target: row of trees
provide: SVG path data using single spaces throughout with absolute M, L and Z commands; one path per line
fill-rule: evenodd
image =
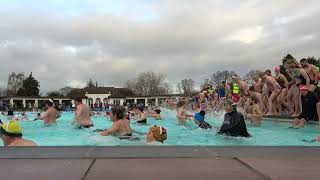
M 23 73 L 16 73 L 12 72 L 14 73 L 9 74 L 7 88 L 0 88 L 0 96 L 17 96 L 36 97 L 40 96 L 40 85 L 39 81 L 35 79 L 31 72 L 29 76 L 26 79 Z M 57 90 L 48 92 L 46 96 L 56 98 L 61 97 L 66 97 L 74 88 L 68 86 Z M 98 87 L 98 82 L 93 83 L 93 81 L 90 77 L 90 80 L 86 83 L 86 87 Z
M 143 72 L 133 79 L 129 80 L 125 83 L 125 87 L 129 88 L 137 95 L 143 96 L 154 95 L 160 95 L 169 94 L 172 92 L 172 88 L 166 79 L 164 75 L 152 72 Z M 27 96 L 39 96 L 39 89 L 40 85 L 38 81 L 32 76 L 32 72 L 27 78 L 24 79 L 24 75 L 20 73 L 18 74 L 13 73 L 9 75 L 8 84 L 8 91 L 10 88 L 10 91 L 6 92 L 10 95 Z M 209 78 L 205 79 L 201 85 L 201 89 L 206 87 L 209 85 L 216 87 L 223 81 L 231 81 L 232 76 L 236 74 L 234 71 L 228 71 L 218 71 L 212 74 Z M 195 81 L 191 79 L 182 79 L 176 86 L 178 93 L 182 94 L 189 95 L 195 92 Z M 73 88 L 69 87 L 65 87 L 58 90 L 49 92 L 47 95 L 50 97 L 65 97 Z M 260 71 L 252 70 L 242 78 L 249 84 L 253 84 L 253 77 L 257 76 Z M 315 57 L 308 57 L 308 62 L 317 66 L 320 67 L 320 59 L 316 59 Z M 98 81 L 95 82 L 90 78 L 85 87 L 98 87 Z M 283 63 L 290 59 L 295 59 L 292 55 L 288 54 L 287 56 L 282 59 L 281 69 L 284 71 Z M 0 90 L 0 94 L 4 92 Z M 286 75 L 285 71 L 282 72 Z M 18 86 L 20 88 L 17 90 Z

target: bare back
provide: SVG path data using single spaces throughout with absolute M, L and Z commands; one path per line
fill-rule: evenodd
M 81 104 L 77 106 L 76 115 L 76 120 L 78 124 L 83 125 L 92 125 L 92 121 L 91 121 L 89 108 L 85 105 L 83 104 Z
M 9 144 L 7 145 L 10 146 L 37 146 L 37 144 L 32 141 L 21 138 L 15 140 Z
M 316 66 L 315 66 L 311 64 L 309 64 L 308 67 L 304 68 L 307 73 L 312 81 L 316 80 L 317 74 L 318 72 L 316 71 L 318 71 Z
M 56 120 L 58 117 L 59 113 L 55 108 L 51 107 L 46 111 L 44 121 L 45 119 L 45 125 L 47 126 L 51 125 L 56 124 Z

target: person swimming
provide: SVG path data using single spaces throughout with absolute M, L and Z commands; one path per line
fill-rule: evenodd
M 194 120 L 197 125 L 202 129 L 210 129 L 213 127 L 210 124 L 205 121 L 205 116 L 206 112 L 203 110 L 199 111 L 201 112 L 195 114 L 195 116 Z
M 92 121 L 90 117 L 90 111 L 88 106 L 82 103 L 82 99 L 80 97 L 76 97 L 74 101 L 76 106 L 76 115 L 75 120 L 70 124 L 77 124 L 79 128 L 89 128 L 94 126 Z
M 167 131 L 164 127 L 158 126 L 154 125 L 156 126 L 154 126 L 150 128 L 148 134 L 147 132 L 146 139 L 147 143 L 150 143 L 155 141 L 158 142 L 164 143 L 165 140 L 167 140 Z

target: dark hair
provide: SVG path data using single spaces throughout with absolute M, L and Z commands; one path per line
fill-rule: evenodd
M 160 115 L 161 111 L 160 109 L 156 109 L 155 111 L 158 115 L 159 113 Z
M 46 102 L 45 100 L 45 105 L 49 105 L 47 106 L 51 107 L 53 106 L 53 102 L 50 102 L 48 99 Z
M 41 116 L 41 113 L 37 113 L 37 116 Z
M 266 73 L 270 73 L 271 74 L 272 73 L 271 70 L 270 71 L 269 69 L 264 72 Z
M 205 116 L 206 112 L 203 110 L 202 109 L 199 113 L 200 115 Z
M 144 112 L 144 107 L 145 106 L 141 105 L 137 108 L 142 112 Z
M 308 62 L 306 58 L 304 58 L 300 60 L 300 64 L 302 62 Z
M 251 86 L 249 89 L 249 91 L 255 91 L 254 88 L 254 86 Z
M 14 114 L 14 112 L 10 109 L 8 112 L 8 116 L 13 116 Z
M 76 97 L 74 100 L 81 103 L 82 102 L 82 98 L 80 97 Z
M 260 78 L 265 75 L 265 72 L 260 72 L 259 75 Z
M 112 106 L 111 110 L 112 114 L 116 116 L 118 120 L 119 119 L 123 119 L 124 118 L 126 114 L 126 110 L 124 106 L 119 105 L 115 105 L 113 106 Z
M 182 100 L 177 103 L 177 107 L 181 107 L 185 105 L 187 103 L 183 100 Z

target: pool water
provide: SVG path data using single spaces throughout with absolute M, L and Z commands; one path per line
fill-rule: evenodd
M 170 110 L 162 110 L 161 114 L 164 120 L 159 121 L 149 118 L 147 125 L 140 125 L 132 122 L 132 129 L 142 133 L 147 133 L 150 127 L 154 125 L 159 125 L 167 128 L 168 138 L 163 145 L 174 145 L 182 146 L 184 145 L 215 146 L 320 146 L 320 143 L 310 143 L 302 141 L 304 140 L 311 140 L 320 135 L 320 129 L 315 125 L 308 125 L 302 129 L 291 129 L 287 128 L 292 124 L 282 122 L 270 121 L 263 121 L 262 127 L 253 127 L 247 120 L 247 126 L 249 133 L 253 136 L 250 138 L 230 137 L 226 137 L 222 135 L 216 135 L 223 121 L 223 114 L 210 114 L 206 116 L 207 121 L 215 128 L 208 130 L 198 129 L 193 121 L 188 122 L 186 126 L 180 126 L 177 121 L 175 112 Z M 36 115 L 36 113 L 31 112 L 26 114 L 28 114 L 30 121 L 21 121 L 24 138 L 34 140 L 39 146 L 103 146 L 154 145 L 162 145 L 158 143 L 151 144 L 147 144 L 145 135 L 141 134 L 133 134 L 141 139 L 136 141 L 120 140 L 119 138 L 110 136 L 106 137 L 102 137 L 99 133 L 93 132 L 96 129 L 103 129 L 110 128 L 112 124 L 111 120 L 105 116 L 92 116 L 95 127 L 88 129 L 77 129 L 69 124 L 74 118 L 74 113 L 68 112 L 64 112 L 57 125 L 49 127 L 44 127 L 43 121 L 32 121 Z M 4 120 L 6 117 L 0 115 L 0 119 Z

